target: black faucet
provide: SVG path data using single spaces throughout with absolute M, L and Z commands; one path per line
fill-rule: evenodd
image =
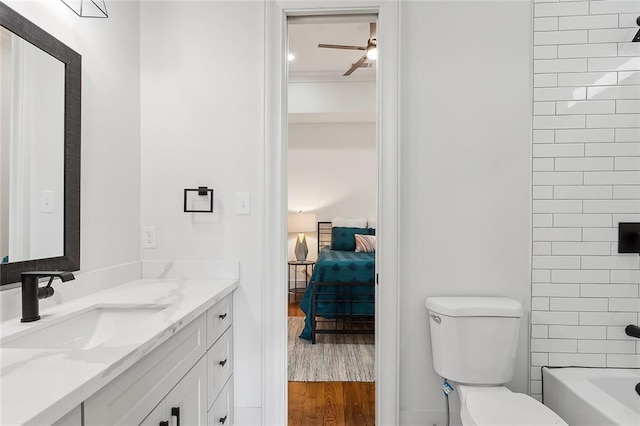
M 54 290 L 51 286 L 52 282 L 55 278 L 60 278 L 62 282 L 69 281 L 75 279 L 74 275 L 70 272 L 62 271 L 32 271 L 32 272 L 22 272 L 22 315 L 21 322 L 32 322 L 40 319 L 39 310 L 39 299 L 44 299 L 54 295 Z M 39 277 L 50 277 L 49 281 L 46 287 L 39 288 Z

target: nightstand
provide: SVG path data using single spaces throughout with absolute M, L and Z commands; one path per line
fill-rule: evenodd
M 306 289 L 307 283 L 310 278 L 313 271 L 314 266 L 316 262 L 307 260 L 303 261 L 294 260 L 290 260 L 288 263 L 288 287 L 289 295 L 293 294 L 295 299 L 297 294 L 302 294 Z M 303 276 L 304 286 L 298 287 L 298 276 L 299 272 Z M 303 268 L 298 268 L 301 266 L 304 266 L 304 275 L 302 269 Z

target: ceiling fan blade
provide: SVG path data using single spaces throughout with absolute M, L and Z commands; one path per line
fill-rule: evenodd
M 370 39 L 377 39 L 377 26 L 375 22 L 371 22 L 373 23 L 370 23 Z
M 348 76 L 350 75 L 364 63 L 366 62 L 367 58 L 366 54 L 360 58 L 357 62 L 352 65 L 352 67 L 342 76 Z
M 362 51 L 366 50 L 366 47 L 358 46 L 343 45 L 323 44 L 318 44 L 318 47 L 321 48 L 343 49 L 350 50 L 362 50 Z

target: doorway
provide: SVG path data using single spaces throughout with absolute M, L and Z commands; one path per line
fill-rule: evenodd
M 336 15 L 288 17 L 287 139 L 288 245 L 287 267 L 288 333 L 288 422 L 290 426 L 322 424 L 351 425 L 375 425 L 375 301 L 376 225 L 378 182 L 376 123 L 377 15 L 373 14 Z
M 377 254 L 381 260 L 376 265 L 377 290 L 376 295 L 376 424 L 399 424 L 398 383 L 398 329 L 399 189 L 399 41 L 399 2 L 372 0 L 369 5 L 361 1 L 349 0 L 329 4 L 319 0 L 308 0 L 301 9 L 300 3 L 284 1 L 266 2 L 265 67 L 265 191 L 265 226 L 262 240 L 263 250 L 262 268 L 265 276 L 265 288 L 262 299 L 262 336 L 263 358 L 261 424 L 287 424 L 286 288 L 287 244 L 283 236 L 287 233 L 286 142 L 287 135 L 286 122 L 287 103 L 286 72 L 286 23 L 288 17 L 331 14 L 377 14 L 380 56 L 377 78 L 376 108 L 377 120 L 378 171 Z

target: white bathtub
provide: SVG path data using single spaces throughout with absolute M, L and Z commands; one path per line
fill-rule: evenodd
M 570 368 L 543 368 L 543 398 L 546 405 L 559 415 L 571 426 L 593 425 L 598 426 L 611 425 L 640 426 L 640 397 L 635 390 L 636 384 L 640 383 L 640 369 Z

